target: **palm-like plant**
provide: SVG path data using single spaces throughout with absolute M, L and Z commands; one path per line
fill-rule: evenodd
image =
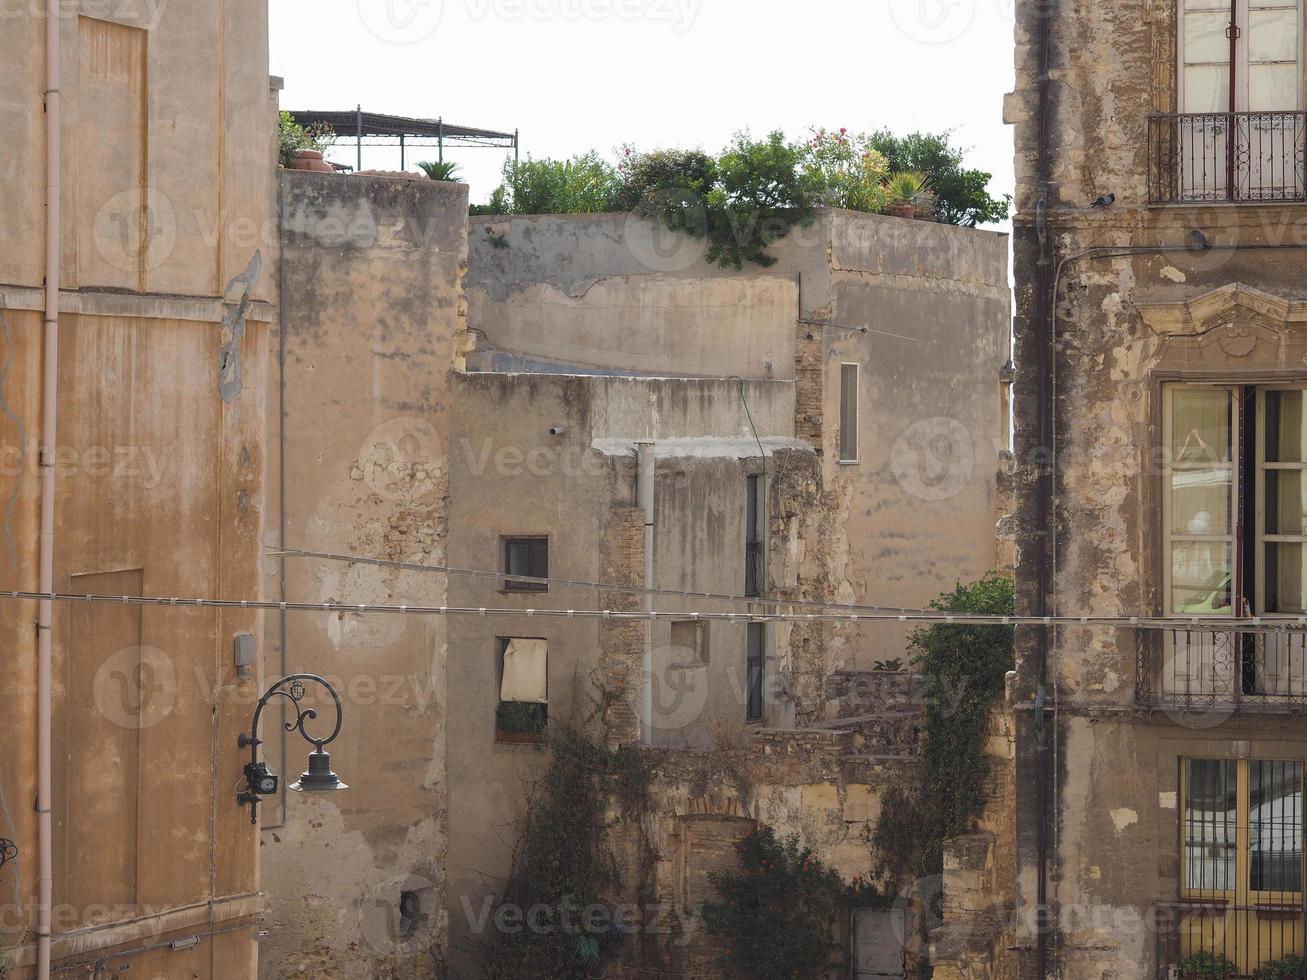
M 929 178 L 923 173 L 912 171 L 895 172 L 888 178 L 885 187 L 889 200 L 896 204 L 911 204 L 928 188 Z
M 417 165 L 431 180 L 451 182 L 459 182 L 461 178 L 458 165 L 451 161 L 421 161 Z

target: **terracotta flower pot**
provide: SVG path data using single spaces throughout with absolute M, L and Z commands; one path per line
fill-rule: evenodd
M 296 151 L 295 156 L 290 169 L 301 170 L 315 172 L 333 173 L 334 169 L 324 158 L 322 152 L 314 150 L 302 149 Z
M 916 215 L 916 205 L 910 202 L 891 205 L 889 212 L 891 215 L 903 218 L 914 218 Z

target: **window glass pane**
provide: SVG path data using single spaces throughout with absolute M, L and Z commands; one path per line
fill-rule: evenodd
M 1176 388 L 1172 398 L 1172 436 L 1171 459 L 1176 464 L 1227 462 L 1231 460 L 1232 438 L 1232 399 L 1226 390 L 1213 388 Z
M 1215 542 L 1172 542 L 1171 612 L 1195 615 L 1207 614 L 1231 615 L 1231 549 L 1227 544 Z
M 1298 41 L 1298 12 L 1296 7 L 1285 7 L 1249 10 L 1248 33 L 1249 63 L 1274 62 L 1293 62 L 1297 61 Z
M 1251 853 L 1249 886 L 1254 891 L 1301 891 L 1302 863 L 1302 764 L 1298 762 L 1251 760 L 1249 764 L 1250 849 Z
M 1253 111 L 1293 110 L 1298 107 L 1299 69 L 1296 63 L 1283 64 L 1249 65 L 1248 96 L 1249 109 Z M 1280 144 L 1285 138 L 1285 134 L 1275 133 L 1275 141 Z M 1269 131 L 1264 138 L 1268 143 L 1272 137 Z M 1293 157 L 1289 156 L 1288 165 L 1292 167 Z M 1254 134 L 1254 149 L 1256 149 L 1256 138 Z
M 1199 66 L 1186 65 L 1184 69 L 1184 111 L 1189 113 L 1222 112 L 1227 111 L 1229 99 L 1229 67 Z M 1217 139 L 1222 133 L 1215 131 L 1204 132 L 1197 127 L 1185 127 L 1185 144 L 1182 148 L 1185 152 L 1201 159 L 1204 153 L 1203 142 Z M 1191 138 L 1195 141 L 1192 147 L 1188 145 Z M 1211 156 L 1209 149 L 1207 156 Z
M 747 653 L 746 657 L 747 697 L 746 716 L 748 720 L 762 719 L 763 710 L 763 679 L 765 648 L 765 623 L 749 623 L 747 627 Z
M 1307 534 L 1307 519 L 1304 512 L 1307 507 L 1307 483 L 1302 470 L 1269 470 L 1265 472 L 1266 485 L 1265 510 L 1266 534 L 1300 535 Z
M 1271 462 L 1303 462 L 1307 451 L 1307 435 L 1303 426 L 1303 414 L 1304 392 L 1295 390 L 1271 390 L 1266 392 L 1265 401 L 1266 431 L 1266 461 Z
M 1174 470 L 1171 474 L 1171 529 L 1174 534 L 1225 536 L 1230 534 L 1230 507 L 1232 487 L 1232 469 L 1192 469 Z
M 1234 888 L 1235 874 L 1237 812 L 1237 774 L 1235 762 L 1224 760 L 1185 760 L 1185 799 L 1183 837 L 1185 886 L 1190 889 L 1229 890 Z
M 1265 611 L 1270 612 L 1301 614 L 1307 611 L 1307 570 L 1304 566 L 1307 556 L 1304 552 L 1304 545 L 1299 543 L 1266 542 L 1266 554 Z
M 1229 63 L 1230 42 L 1225 33 L 1230 21 L 1229 9 L 1222 11 L 1186 11 L 1184 18 L 1184 56 L 1186 68 L 1199 63 Z

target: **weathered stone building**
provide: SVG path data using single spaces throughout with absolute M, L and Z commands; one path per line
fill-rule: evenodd
M 177 0 L 166 4 L 53 3 L 12 5 L 0 20 L 0 334 L 0 442 L 4 456 L 0 579 L 6 589 L 123 595 L 258 596 L 265 479 L 264 394 L 277 255 L 260 234 L 273 214 L 276 116 L 267 76 L 266 5 Z M 236 748 L 258 693 L 257 679 L 238 668 L 233 653 L 237 637 L 262 633 L 261 617 L 252 610 L 54 602 L 47 625 L 37 601 L 0 604 L 5 671 L 0 684 L 0 949 L 10 977 L 124 975 L 231 980 L 256 976 L 259 835 L 233 794 L 246 757 Z M 54 490 L 43 506 L 43 480 Z
M 1302 632 L 1265 632 L 1268 627 L 1300 624 L 1303 611 L 1302 392 L 1307 376 L 1304 136 L 1302 2 L 1032 2 L 1017 3 L 1017 88 L 1006 110 L 1016 129 L 1018 183 L 1015 252 L 1017 302 L 1018 613 L 1175 618 L 1176 629 L 1065 627 L 1022 630 L 1013 692 L 1018 718 L 1018 900 L 1027 912 L 1014 937 L 1026 975 L 1126 978 L 1207 975 L 1299 974 L 1303 950 L 1302 781 L 1307 744 L 1297 715 L 1307 697 Z M 1203 618 L 1258 617 L 1242 628 L 1202 629 Z
M 918 607 L 949 586 L 995 567 L 995 480 L 1002 437 L 1008 310 L 1005 236 L 892 218 L 826 211 L 775 245 L 776 266 L 735 272 L 704 263 L 702 242 L 660 234 L 641 219 L 618 215 L 473 218 L 469 229 L 468 328 L 476 344 L 455 384 L 450 470 L 450 549 L 474 567 L 514 570 L 511 548 L 536 544 L 535 571 L 563 581 L 525 591 L 488 578 L 450 577 L 450 605 L 521 607 L 523 618 L 450 623 L 449 741 L 451 957 L 465 971 L 487 900 L 506 878 L 529 787 L 549 763 L 536 736 L 502 723 L 506 664 L 529 643 L 541 663 L 537 695 L 550 722 L 578 722 L 600 688 L 617 700 L 607 706 L 610 739 L 640 741 L 642 658 L 647 656 L 652 690 L 648 742 L 658 747 L 649 818 L 638 846 L 618 820 L 617 839 L 646 858 L 630 874 L 691 916 L 712 871 L 733 858 L 731 844 L 759 822 L 798 836 L 848 880 L 873 872 L 869 833 L 885 790 L 917 780 L 921 702 L 897 706 L 869 694 L 906 675 L 871 670 L 906 658 L 900 625 L 695 622 L 680 610 L 765 613 L 767 599 Z M 526 618 L 529 608 L 640 608 L 642 598 L 566 582 L 660 588 L 648 655 L 641 625 Z M 653 578 L 645 579 L 638 456 L 642 442 L 652 462 Z M 720 949 L 698 942 L 672 949 L 677 968 L 696 973 L 720 968 Z M 688 594 L 759 597 L 754 605 Z M 855 709 L 845 695 L 851 686 L 864 695 Z

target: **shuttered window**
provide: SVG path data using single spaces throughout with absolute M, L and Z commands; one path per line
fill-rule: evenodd
M 841 367 L 840 386 L 840 407 L 839 458 L 840 462 L 859 462 L 858 399 L 859 365 L 855 363 L 842 363 Z

